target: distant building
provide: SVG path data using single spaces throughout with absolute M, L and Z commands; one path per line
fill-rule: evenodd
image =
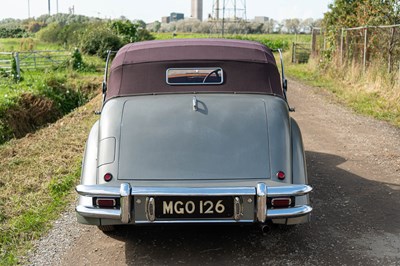
M 191 7 L 191 17 L 198 20 L 202 21 L 203 13 L 203 0 L 192 0 Z
M 257 16 L 254 18 L 254 22 L 263 23 L 267 22 L 269 21 L 269 17 L 261 16 Z
M 178 21 L 179 20 L 183 20 L 184 18 L 184 14 L 182 13 L 171 13 L 170 16 L 170 22 Z
M 161 22 L 164 23 L 169 23 L 170 21 L 170 16 L 165 16 L 161 18 Z

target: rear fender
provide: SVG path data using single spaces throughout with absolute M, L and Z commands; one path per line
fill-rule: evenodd
M 292 170 L 293 184 L 308 184 L 307 170 L 306 165 L 306 161 L 304 149 L 301 132 L 299 127 L 296 121 L 292 118 L 290 118 L 291 128 L 292 153 Z M 296 204 L 301 205 L 310 205 L 309 195 L 297 197 L 296 200 Z
M 97 183 L 96 179 L 97 173 L 97 157 L 98 151 L 99 125 L 99 121 L 96 122 L 92 127 L 88 138 L 86 144 L 82 165 L 81 180 L 81 184 L 86 185 L 93 185 Z
M 292 152 L 292 168 L 293 184 L 308 184 L 307 171 L 306 166 L 306 162 L 303 143 L 300 129 L 296 121 L 292 118 L 290 120 L 291 126 L 291 130 Z
M 81 184 L 86 185 L 95 185 L 97 182 L 97 157 L 98 151 L 99 125 L 99 121 L 97 121 L 92 127 L 90 131 L 86 144 L 82 163 L 81 178 Z M 83 217 L 77 213 L 77 219 L 79 223 L 88 224 L 100 225 L 100 219 Z M 90 206 L 93 204 L 91 197 L 79 196 L 78 205 Z

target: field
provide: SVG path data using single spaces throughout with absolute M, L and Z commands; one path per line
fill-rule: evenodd
M 7 38 L 5 39 L 0 39 L 0 52 L 26 51 L 31 50 L 60 50 L 65 49 L 59 45 L 46 43 L 41 42 L 36 39 L 32 38 L 24 38 L 20 39 L 12 38 Z
M 262 43 L 266 45 L 272 49 L 276 49 L 280 48 L 284 50 L 288 50 L 291 46 L 290 46 L 292 42 L 311 42 L 311 36 L 302 34 L 301 35 L 285 34 L 253 34 L 251 35 L 224 35 L 224 38 L 232 39 L 236 39 L 256 41 Z M 220 38 L 222 35 L 214 34 L 206 34 L 184 33 L 156 33 L 155 35 L 156 39 L 160 40 L 164 39 L 183 38 Z

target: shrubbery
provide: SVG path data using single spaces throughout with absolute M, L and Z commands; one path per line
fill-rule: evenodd
M 125 44 L 138 41 L 155 39 L 149 32 L 138 24 L 133 23 L 128 20 L 115 20 L 113 21 L 89 21 L 81 23 L 75 22 L 67 24 L 60 22 L 55 22 L 51 23 L 46 27 L 39 31 L 37 35 L 40 40 L 48 42 L 77 47 L 84 53 L 91 55 L 96 55 L 105 58 L 107 55 L 107 50 L 117 50 Z
M 24 37 L 28 35 L 25 29 L 19 28 L 12 28 L 0 27 L 0 38 L 20 38 Z
M 117 50 L 123 46 L 123 43 L 120 36 L 116 35 L 110 28 L 103 24 L 98 23 L 92 24 L 86 27 L 84 31 L 80 35 L 78 47 L 83 51 L 81 52 L 91 55 L 96 55 L 105 58 L 107 55 L 107 50 Z

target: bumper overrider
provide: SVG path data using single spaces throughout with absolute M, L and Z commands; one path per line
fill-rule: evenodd
M 120 224 L 163 223 L 208 223 L 213 222 L 218 223 L 223 222 L 264 223 L 268 220 L 281 219 L 287 219 L 303 217 L 311 213 L 312 207 L 306 204 L 302 205 L 297 205 L 296 199 L 306 197 L 313 189 L 308 185 L 294 185 L 274 187 L 267 186 L 265 183 L 259 183 L 254 187 L 212 187 L 202 188 L 162 187 L 133 187 L 128 183 L 123 183 L 118 187 L 95 185 L 77 185 L 76 190 L 80 196 L 93 199 L 100 198 L 108 198 L 115 199 L 119 202 L 117 206 L 106 208 L 100 207 L 93 204 L 81 204 L 76 207 L 76 212 L 81 216 L 87 218 L 114 220 Z M 163 218 L 156 215 L 156 202 L 167 197 L 178 199 L 174 207 L 172 202 L 163 204 L 165 209 L 173 213 L 174 209 L 179 212 L 176 206 L 181 206 L 182 209 L 186 208 L 189 213 L 194 211 L 195 205 L 192 201 L 188 203 L 184 207 L 184 202 L 179 201 L 179 197 L 192 198 L 205 198 L 205 203 L 207 204 L 207 198 L 232 198 L 232 210 L 228 217 L 222 217 L 192 218 L 188 217 L 182 218 Z M 283 198 L 294 199 L 288 206 L 278 208 L 271 206 L 271 200 Z M 309 201 L 299 200 L 299 202 L 308 203 Z M 204 205 L 206 210 L 208 206 Z

